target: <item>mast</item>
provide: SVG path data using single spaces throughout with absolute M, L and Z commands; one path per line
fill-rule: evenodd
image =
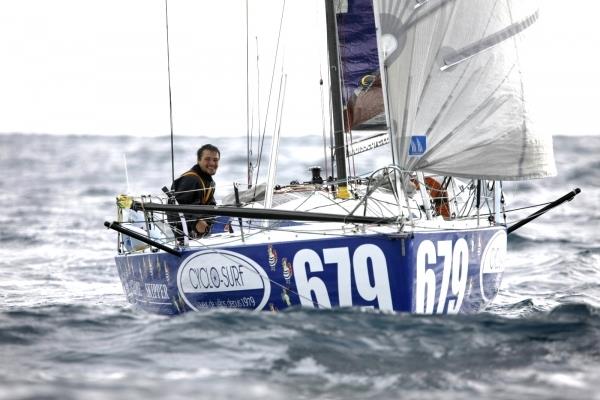
M 336 163 L 337 180 L 341 181 L 338 186 L 338 197 L 348 197 L 346 185 L 346 149 L 344 137 L 343 120 L 342 94 L 341 90 L 339 64 L 337 26 L 336 20 L 335 5 L 336 0 L 325 0 L 328 56 L 329 65 L 330 87 L 332 102 L 332 112 L 334 136 L 334 152 Z

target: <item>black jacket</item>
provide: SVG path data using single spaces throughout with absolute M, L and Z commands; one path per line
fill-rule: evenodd
M 175 198 L 179 204 L 217 205 L 214 197 L 215 183 L 211 176 L 200 169 L 200 167 L 196 164 L 188 171 L 174 181 L 171 188 L 175 193 Z
M 171 189 L 178 204 L 213 205 L 217 205 L 214 197 L 215 187 L 215 183 L 211 176 L 200 169 L 200 167 L 196 164 L 188 171 L 183 174 L 173 182 Z M 188 233 L 192 236 L 196 236 L 195 227 L 197 219 L 205 218 L 210 228 L 212 221 L 210 216 L 195 214 L 184 214 L 187 223 Z M 181 232 L 181 225 L 179 215 L 169 215 L 169 221 L 175 224 L 175 228 L 176 236 L 180 238 L 183 236 Z

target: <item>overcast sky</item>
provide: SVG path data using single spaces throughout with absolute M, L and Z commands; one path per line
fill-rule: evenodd
M 0 0 L 0 132 L 71 134 L 97 134 L 168 135 L 170 131 L 165 26 L 165 0 Z M 244 135 L 246 131 L 246 69 L 245 0 L 169 0 L 171 66 L 174 132 L 179 135 Z M 600 134 L 596 116 L 600 102 L 600 76 L 598 72 L 600 40 L 600 0 L 580 0 L 573 2 L 541 0 L 541 15 L 524 60 L 530 89 L 530 105 L 537 114 L 540 128 L 556 134 Z M 281 74 L 287 75 L 287 81 L 282 124 L 285 134 L 321 134 L 322 126 L 319 79 L 326 66 L 318 65 L 325 53 L 322 37 L 322 0 L 287 0 L 281 47 L 271 97 L 277 99 Z M 273 68 L 273 62 L 282 0 L 250 0 L 250 74 L 253 115 L 260 111 L 263 125 Z M 271 106 L 268 126 L 273 124 L 275 110 Z M 254 86 L 261 81 L 259 93 Z

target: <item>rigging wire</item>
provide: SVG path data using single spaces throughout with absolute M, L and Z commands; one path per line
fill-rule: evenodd
M 274 126 L 274 133 L 271 142 L 271 153 L 268 172 L 267 170 L 267 182 L 265 194 L 264 205 L 267 208 L 272 207 L 273 193 L 273 188 L 275 187 L 276 173 L 277 169 L 276 167 L 278 155 L 278 149 L 280 140 L 281 126 L 281 121 L 283 110 L 283 101 L 285 97 L 285 92 L 287 81 L 287 76 L 283 72 L 283 62 L 282 65 L 282 72 L 279 87 L 279 95 L 278 95 Z
M 322 61 L 325 57 L 323 54 L 323 47 L 319 46 L 320 51 L 318 55 L 319 63 L 318 69 L 319 71 L 319 82 L 320 94 L 321 108 L 322 126 L 323 148 L 323 160 L 325 171 L 325 175 L 326 179 L 330 176 L 329 173 L 327 154 L 326 120 L 325 117 L 326 114 L 325 107 L 324 82 L 323 77 L 323 68 Z M 319 26 L 318 22 L 321 18 L 316 11 L 314 21 L 315 29 Z M 333 171 L 331 175 L 333 178 Z
M 262 155 L 264 147 L 264 142 L 266 134 L 266 122 L 268 118 L 269 110 L 270 106 L 270 102 L 275 74 L 275 70 L 277 62 L 283 22 L 284 18 L 285 8 L 286 4 L 285 0 L 283 2 L 280 20 L 280 22 L 273 64 L 273 67 L 269 91 L 267 99 L 267 109 L 265 115 L 265 123 L 263 129 L 262 136 L 259 131 L 259 133 L 262 137 L 260 139 L 261 143 L 258 155 L 257 170 L 255 184 L 256 185 L 258 184 Z M 255 186 L 254 197 L 256 193 L 256 188 Z
M 329 176 L 329 172 L 327 158 L 327 144 L 326 133 L 325 112 L 324 99 L 323 82 L 323 78 L 320 72 L 320 92 L 321 106 L 322 126 L 323 148 L 323 160 L 325 168 L 325 174 L 326 180 Z
M 123 153 L 123 157 L 125 173 L 126 185 L 126 193 L 129 194 L 131 193 L 130 187 L 130 183 L 129 179 L 128 170 L 127 158 L 126 153 Z
M 248 171 L 247 184 L 246 182 L 247 189 L 251 189 L 253 185 L 253 178 L 255 166 L 252 162 L 253 157 L 255 122 L 255 118 L 256 116 L 257 132 L 260 137 L 261 126 L 260 119 L 260 75 L 259 52 L 259 44 L 258 37 L 255 35 L 256 61 L 256 113 L 253 105 L 251 114 L 252 118 L 251 127 L 249 135 L 248 147 L 249 151 Z M 257 165 L 259 160 L 257 155 Z M 249 88 L 248 90 L 248 99 L 249 97 Z M 248 76 L 247 82 L 249 82 L 249 78 Z
M 333 229 L 320 229 L 316 231 L 301 229 L 295 229 L 288 226 L 278 227 L 277 222 L 270 225 L 268 229 L 260 227 L 259 225 L 254 226 L 255 234 L 250 233 L 250 237 L 263 232 L 272 230 L 277 231 L 288 232 L 300 234 L 306 234 L 342 236 L 347 236 L 349 235 L 343 227 L 341 232 L 339 228 Z M 148 229 L 148 219 L 154 224 L 159 223 L 164 223 L 168 220 L 165 215 L 161 218 L 162 212 L 151 213 L 151 216 L 146 216 L 146 229 Z M 440 226 L 426 226 L 416 225 L 412 228 L 417 228 L 430 230 L 451 231 L 459 231 L 464 229 L 454 227 L 448 228 L 443 228 Z M 547 202 L 534 205 L 507 210 L 504 212 L 513 212 L 546 205 L 551 204 L 551 202 Z M 234 243 L 239 241 L 239 238 L 232 238 L 223 243 Z M 157 240 L 165 244 L 173 240 L 168 238 Z M 465 221 L 476 217 L 465 216 L 456 220 L 461 220 Z M 198 240 L 201 238 L 190 238 L 204 246 L 209 247 Z M 123 225 L 131 225 L 135 226 L 135 222 L 124 222 Z M 376 201 L 376 205 L 381 208 L 384 202 Z M 494 215 L 493 213 L 481 214 L 482 217 Z M 369 224 L 360 224 L 370 231 Z M 313 211 L 321 207 L 312 207 Z M 161 197 L 157 197 L 160 202 L 162 203 Z M 263 221 L 260 219 L 256 219 L 255 222 Z M 164 234 L 164 228 L 159 228 Z M 374 230 L 375 233 L 383 233 L 379 231 Z M 546 211 L 541 211 L 539 215 L 543 214 Z M 144 202 L 144 196 L 142 196 L 142 202 Z M 170 228 L 175 230 L 173 226 Z M 473 206 L 471 201 L 471 207 Z
M 171 177 L 173 182 L 175 180 L 174 175 L 174 143 L 173 120 L 172 93 L 171 84 L 170 56 L 169 35 L 168 12 L 168 0 L 165 0 L 165 18 L 166 38 L 167 60 L 168 84 L 169 110 L 170 132 L 171 156 Z
M 278 110 L 276 116 L 276 128 L 279 134 L 281 132 L 281 128 L 283 115 L 284 104 L 287 85 L 287 74 L 283 74 L 283 65 L 282 68 L 282 73 L 280 85 L 280 91 L 278 101 Z
M 250 123 L 249 86 L 249 28 L 248 5 L 248 0 L 246 0 L 245 14 L 246 30 L 246 118 L 247 140 L 247 181 L 250 185 L 252 180 L 251 161 L 250 159 L 251 155 Z
M 261 113 L 260 106 L 261 102 L 260 101 L 260 76 L 259 43 L 258 36 L 255 36 L 256 50 L 256 68 L 257 72 L 256 76 L 257 80 L 256 84 L 257 86 L 257 94 L 256 92 L 257 100 L 257 109 L 256 113 L 257 119 L 257 126 L 258 138 L 260 138 L 261 126 L 261 121 L 260 117 Z M 258 159 L 259 155 L 257 153 L 257 157 L 256 164 L 260 163 Z M 250 187 L 252 186 L 252 182 L 250 182 Z

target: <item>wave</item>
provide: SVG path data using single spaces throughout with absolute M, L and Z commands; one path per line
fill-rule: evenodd
M 23 367 L 13 363 L 10 372 L 0 365 L 0 372 L 18 384 L 20 369 L 31 380 L 37 376 L 28 366 L 43 372 L 46 384 L 52 389 L 60 387 L 51 382 L 68 382 L 73 399 L 95 387 L 102 398 L 123 398 L 123 392 L 114 393 L 113 387 L 124 387 L 128 398 L 164 398 L 175 385 L 179 394 L 194 394 L 194 398 L 359 398 L 395 398 L 400 391 L 410 398 L 421 398 L 425 390 L 429 398 L 460 399 L 468 395 L 483 399 L 497 391 L 499 383 L 509 395 L 497 398 L 512 398 L 530 385 L 530 375 L 515 376 L 513 371 L 535 371 L 540 378 L 549 379 L 568 362 L 575 375 L 600 361 L 597 341 L 600 336 L 599 309 L 574 302 L 525 318 L 507 318 L 492 313 L 452 316 L 431 316 L 388 313 L 356 309 L 314 310 L 295 308 L 276 313 L 218 310 L 167 317 L 154 316 L 126 308 L 69 304 L 15 309 L 0 312 L 0 350 L 10 361 L 26 350 L 28 355 Z M 548 398 L 548 394 L 579 398 L 588 397 L 590 390 L 583 381 L 574 393 L 560 387 L 536 386 L 538 398 Z M 24 384 L 32 397 L 42 397 L 38 391 L 49 387 Z M 243 392 L 261 386 L 261 395 Z
M 213 310 L 168 317 L 149 314 L 127 307 L 83 304 L 61 304 L 17 307 L 0 312 L 0 319 L 4 322 L 1 327 L 4 337 L 15 337 L 26 338 L 57 331 L 81 330 L 98 332 L 134 328 L 139 334 L 141 340 L 144 336 L 157 339 L 154 348 L 166 350 L 185 337 L 191 346 L 191 339 L 209 341 L 217 338 L 227 332 L 230 338 L 252 338 L 262 341 L 285 343 L 288 339 L 299 335 L 309 342 L 317 336 L 330 335 L 331 344 L 335 346 L 372 336 L 373 340 L 362 344 L 372 350 L 379 346 L 396 346 L 388 340 L 391 335 L 401 335 L 404 340 L 414 340 L 417 345 L 420 337 L 430 337 L 436 340 L 453 337 L 457 338 L 462 333 L 478 331 L 488 334 L 518 334 L 526 331 L 542 333 L 547 330 L 551 335 L 567 326 L 593 328 L 600 334 L 600 309 L 586 303 L 573 302 L 558 305 L 547 311 L 534 312 L 525 317 L 514 318 L 487 312 L 469 315 L 454 315 L 434 316 L 384 312 L 354 308 L 323 310 L 292 308 L 275 313 L 265 312 L 256 313 L 236 310 Z M 535 309 L 534 302 L 529 298 L 504 306 L 508 309 Z M 569 334 L 568 330 L 562 329 L 563 334 Z M 161 338 L 155 337 L 159 332 Z

